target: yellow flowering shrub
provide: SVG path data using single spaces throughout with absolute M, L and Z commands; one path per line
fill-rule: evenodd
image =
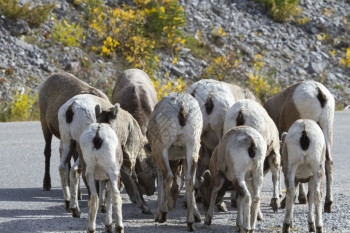
M 22 94 L 18 92 L 17 91 L 15 95 L 13 101 L 9 103 L 1 103 L 0 106 L 0 120 L 3 121 L 15 121 L 34 120 L 38 120 L 39 118 L 39 108 L 37 104 L 36 105 L 38 96 L 37 94 L 33 96 L 29 94 L 28 90 L 27 92 L 26 92 Z
M 182 92 L 187 88 L 187 84 L 186 83 L 181 76 L 177 79 L 173 79 L 161 82 L 160 80 L 152 80 L 153 85 L 157 93 L 157 96 L 158 100 L 161 100 L 162 98 L 170 93 L 175 92 Z
M 261 54 L 257 54 L 252 64 L 254 70 L 253 74 L 252 72 L 248 73 L 248 78 L 246 82 L 247 85 L 249 89 L 253 91 L 255 95 L 259 98 L 262 103 L 264 103 L 267 99 L 276 94 L 280 91 L 280 86 L 271 78 L 267 75 L 261 72 L 261 70 L 264 66 L 263 57 Z
M 344 57 L 340 59 L 340 63 L 344 66 L 350 69 L 350 48 L 347 48 L 346 51 L 345 57 Z
M 227 55 L 223 56 L 214 57 L 210 62 L 209 65 L 204 71 L 201 76 L 202 78 L 207 79 L 214 79 L 222 81 L 226 79 L 225 78 L 229 76 L 231 71 L 236 68 L 237 68 L 239 64 L 239 60 L 232 54 L 228 53 Z
M 122 7 L 112 8 L 103 4 L 102 0 L 97 0 L 100 4 L 93 5 L 92 0 L 75 0 L 76 4 L 80 4 L 91 5 L 87 8 L 94 17 L 90 17 L 89 24 L 90 28 L 94 31 L 96 36 L 103 44 L 93 47 L 92 50 L 97 51 L 103 56 L 112 56 L 115 52 L 121 56 L 127 67 L 134 67 L 142 69 L 150 75 L 154 73 L 158 66 L 159 58 L 156 54 L 156 49 L 166 49 L 176 53 L 185 43 L 185 39 L 182 35 L 185 22 L 184 9 L 179 4 L 177 0 L 134 0 L 136 8 L 124 4 Z

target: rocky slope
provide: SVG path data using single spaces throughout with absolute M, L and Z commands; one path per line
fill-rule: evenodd
M 267 11 L 262 5 L 250 0 L 245 1 L 231 0 L 180 0 L 186 11 L 186 25 L 185 30 L 194 35 L 201 33 L 202 38 L 209 46 L 212 53 L 224 55 L 230 52 L 236 54 L 240 61 L 238 67 L 233 71 L 229 80 L 235 83 L 245 85 L 248 72 L 254 72 L 252 64 L 257 54 L 261 55 L 264 64 L 261 70 L 283 87 L 287 86 L 301 80 L 312 79 L 321 82 L 329 88 L 336 98 L 338 109 L 343 109 L 350 105 L 350 69 L 340 65 L 340 58 L 345 56 L 345 49 L 350 47 L 350 1 L 323 0 L 319 1 L 301 0 L 300 4 L 303 10 L 303 17 L 307 22 L 303 24 L 293 23 L 277 23 L 270 18 Z M 105 60 L 94 54 L 89 54 L 80 48 L 74 47 L 66 47 L 59 43 L 54 42 L 49 38 L 54 29 L 54 23 L 50 19 L 39 28 L 32 29 L 23 21 L 12 22 L 1 15 L 0 20 L 0 97 L 1 101 L 10 101 L 17 89 L 23 92 L 29 90 L 35 92 L 42 81 L 50 75 L 63 70 L 72 73 L 108 93 L 113 87 L 113 81 L 117 74 L 122 70 L 114 60 Z M 209 65 L 206 61 L 195 57 L 189 49 L 184 48 L 180 53 L 180 59 L 175 65 L 171 62 L 172 58 L 160 52 L 161 67 L 157 76 L 162 77 L 166 72 L 170 73 L 170 77 L 177 77 L 181 76 L 189 80 L 196 80 Z M 37 1 L 21 0 L 20 3 L 31 2 L 35 4 L 53 2 L 57 4 L 53 12 L 58 20 L 64 18 L 71 22 L 78 21 L 76 9 L 67 1 L 43 0 Z M 217 38 L 213 38 L 213 29 L 221 27 L 227 35 Z M 129 1 L 110 0 L 108 2 L 116 5 Z M 82 45 L 91 43 L 88 35 Z

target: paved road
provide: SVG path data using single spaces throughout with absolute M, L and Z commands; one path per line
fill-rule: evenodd
M 65 212 L 62 200 L 62 193 L 58 173 L 58 140 L 54 139 L 53 144 L 52 163 L 51 171 L 53 188 L 50 192 L 42 191 L 42 182 L 44 167 L 44 158 L 43 154 L 44 142 L 39 122 L 20 122 L 16 123 L 0 123 L 0 233 L 15 232 L 84 232 L 87 225 L 87 200 L 86 190 L 81 203 L 82 215 L 81 219 L 74 219 Z M 335 126 L 333 151 L 334 165 L 334 194 L 335 201 L 333 214 L 324 214 L 324 222 L 325 232 L 349 232 L 350 218 L 350 181 L 349 177 L 350 155 L 350 112 L 337 112 L 335 116 Z M 186 232 L 185 218 L 186 212 L 181 206 L 183 195 L 179 200 L 175 211 L 168 214 L 168 221 L 163 224 L 154 223 L 152 215 L 142 215 L 136 206 L 130 203 L 127 196 L 123 192 L 123 215 L 125 226 L 125 232 Z M 264 181 L 262 205 L 265 220 L 257 224 L 257 232 L 280 232 L 283 219 L 283 210 L 274 215 L 268 205 L 271 195 L 271 177 L 267 176 Z M 208 227 L 203 225 L 203 223 L 197 224 L 197 232 L 234 232 L 236 211 L 230 208 L 227 213 L 215 213 L 212 226 Z M 294 232 L 307 232 L 307 207 L 303 205 L 297 205 L 295 210 L 296 216 Z M 156 209 L 156 195 L 146 198 L 152 210 Z M 97 231 L 103 231 L 103 215 L 99 214 L 97 221 Z M 199 210 L 203 211 L 200 203 Z

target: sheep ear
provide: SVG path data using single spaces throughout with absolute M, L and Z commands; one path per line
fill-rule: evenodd
M 281 136 L 281 144 L 282 146 L 284 142 L 287 135 L 287 132 L 283 132 L 283 134 Z
M 146 142 L 148 143 L 144 144 L 144 149 L 146 153 L 146 154 L 150 155 L 151 153 L 151 147 L 150 143 Z
M 95 115 L 97 119 L 99 117 L 101 113 L 101 109 L 99 105 L 96 105 L 95 108 Z
M 201 178 L 201 183 L 205 183 L 208 184 L 210 183 L 211 175 L 210 171 L 208 170 L 206 170 Z
M 120 104 L 118 103 L 116 103 L 113 108 L 111 112 L 113 118 L 116 118 L 120 107 Z

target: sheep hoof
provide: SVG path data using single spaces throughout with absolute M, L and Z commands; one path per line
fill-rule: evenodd
M 271 205 L 274 212 L 277 212 L 278 210 L 278 198 L 272 198 L 271 201 Z
M 314 222 L 309 222 L 308 225 L 309 232 L 315 232 L 315 226 Z
M 158 212 L 155 218 L 155 221 L 161 223 L 167 222 L 165 221 L 167 220 L 166 217 L 167 213 L 165 212 L 160 212 L 159 214 Z
M 69 200 L 65 200 L 65 208 L 68 213 L 71 212 L 69 207 L 70 205 L 70 201 Z
M 187 222 L 187 231 L 189 232 L 191 232 L 195 231 L 195 223 L 193 222 Z
M 106 207 L 107 206 L 103 205 L 101 206 L 100 207 L 100 212 L 102 213 L 106 213 Z
M 195 224 L 196 223 L 200 223 L 201 221 L 201 216 L 199 215 L 194 215 Z
M 95 230 L 93 229 L 89 229 L 88 227 L 87 233 L 95 233 Z
M 142 209 L 142 214 L 152 214 L 152 212 L 148 206 L 143 206 Z
M 80 216 L 81 214 L 79 209 L 77 208 L 72 208 L 70 209 L 72 213 L 72 217 L 76 218 L 80 218 Z
M 211 224 L 211 218 L 210 217 L 206 217 L 204 221 L 204 224 L 210 226 Z
M 217 204 L 218 211 L 221 212 L 226 212 L 227 210 L 226 204 L 223 202 L 219 203 L 221 204 Z
M 237 204 L 235 200 L 231 200 L 231 207 L 233 208 L 237 208 Z
M 332 201 L 328 202 L 327 201 L 324 205 L 324 212 L 329 213 L 333 212 L 332 211 Z
M 120 226 L 117 226 L 115 230 L 116 233 L 124 233 L 124 228 Z
M 285 209 L 286 203 L 286 198 L 285 198 L 281 201 L 280 206 L 280 208 L 283 209 Z
M 262 221 L 263 219 L 263 215 L 261 211 L 259 211 L 257 215 L 257 219 L 258 221 Z
M 112 225 L 105 225 L 105 231 L 109 233 L 112 233 L 113 228 Z
M 289 233 L 290 231 L 290 225 L 285 223 L 283 225 L 283 231 L 281 232 L 285 233 Z
M 322 233 L 323 231 L 322 226 L 320 227 L 316 227 L 316 233 Z
M 299 204 L 307 204 L 307 200 L 306 197 L 299 197 L 298 200 L 299 200 Z
M 43 183 L 43 190 L 46 191 L 50 191 L 51 189 L 51 178 L 50 177 L 48 178 L 44 178 Z

